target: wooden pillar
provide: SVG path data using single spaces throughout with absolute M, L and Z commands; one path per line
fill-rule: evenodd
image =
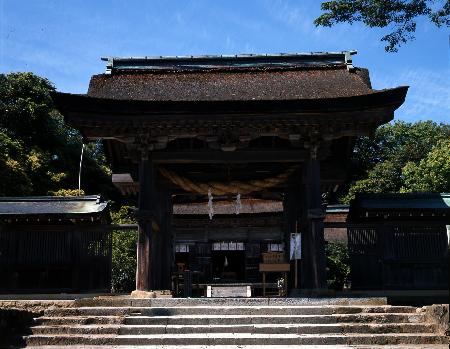
M 138 211 L 136 216 L 138 224 L 137 262 L 136 279 L 136 289 L 140 291 L 149 291 L 153 288 L 152 281 L 152 243 L 153 224 L 155 216 L 155 210 L 153 203 L 155 199 L 154 184 L 155 169 L 151 161 L 147 156 L 143 156 L 139 165 L 139 190 Z
M 320 162 L 316 155 L 317 147 L 311 150 L 311 158 L 305 163 L 304 174 L 305 202 L 305 208 L 303 216 L 306 219 L 305 224 L 306 231 L 305 238 L 305 251 L 307 254 L 303 270 L 308 269 L 307 275 L 308 279 L 307 281 L 308 288 L 319 289 L 323 289 L 327 288 L 326 277 L 326 264 L 325 251 L 324 228 L 323 220 L 324 218 L 324 211 L 322 207 L 322 199 L 320 181 Z
M 302 188 L 299 194 L 301 194 L 301 198 L 298 209 L 299 211 L 299 229 L 301 233 L 301 252 L 302 258 L 301 262 L 300 279 L 300 289 L 312 289 L 313 287 L 311 271 L 311 252 L 312 254 L 311 240 L 308 222 L 308 198 L 307 196 L 308 192 L 308 188 L 306 172 L 306 163 L 302 166 L 304 166 L 303 180 L 301 188 Z
M 165 191 L 164 200 L 164 207 L 162 221 L 161 226 L 164 227 L 163 244 L 163 254 L 161 263 L 163 267 L 162 289 L 170 290 L 172 285 L 171 276 L 174 269 L 174 263 L 175 259 L 174 257 L 175 249 L 173 244 L 172 223 L 173 206 L 171 193 L 169 191 Z
M 152 252 L 155 263 L 157 263 L 157 268 L 153 268 L 153 281 L 154 289 L 163 290 L 171 290 L 171 275 L 173 259 L 173 246 L 171 231 L 171 222 L 172 206 L 170 193 L 164 188 L 158 191 L 159 200 L 158 201 L 159 231 L 157 231 L 153 234 L 152 243 Z
M 301 260 L 297 260 L 297 267 L 295 260 L 290 261 L 290 248 L 291 234 L 297 232 L 297 222 L 299 218 L 300 198 L 300 190 L 299 185 L 287 188 L 284 194 L 283 207 L 284 214 L 285 246 L 285 254 L 288 262 L 290 262 L 291 268 L 289 283 L 289 288 L 298 288 L 300 285 L 300 276 Z
M 138 236 L 137 255 L 136 289 L 140 291 L 161 290 L 167 290 L 171 288 L 171 282 L 170 275 L 172 263 L 172 241 L 170 233 L 171 209 L 170 196 L 168 191 L 160 188 L 156 185 L 156 169 L 149 156 L 143 156 L 139 165 L 139 198 L 137 215 L 139 238 Z

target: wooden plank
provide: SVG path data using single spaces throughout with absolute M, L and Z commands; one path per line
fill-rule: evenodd
M 262 272 L 285 272 L 290 271 L 290 264 L 288 263 L 280 263 L 274 264 L 260 263 L 259 266 L 259 271 Z

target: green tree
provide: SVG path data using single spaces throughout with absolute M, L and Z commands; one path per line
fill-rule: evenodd
M 350 263 L 347 246 L 342 243 L 332 242 L 328 242 L 326 245 L 327 271 L 327 281 L 329 284 L 329 288 L 337 290 L 342 290 L 344 285 L 348 280 L 350 272 Z
M 52 118 L 53 106 L 50 93 L 54 91 L 52 84 L 46 79 L 41 78 L 31 73 L 13 73 L 6 75 L 0 74 L 0 127 L 12 138 L 22 140 L 28 146 L 36 146 L 47 148 L 49 143 L 53 143 L 55 135 L 52 131 L 54 124 L 57 120 Z
M 137 231 L 121 230 L 113 231 L 112 246 L 112 291 L 118 293 L 128 293 L 135 289 L 136 255 Z M 113 223 L 118 224 L 128 224 L 135 223 L 134 212 L 134 207 L 128 206 L 123 206 L 118 210 L 111 213 Z
M 55 90 L 52 84 L 47 80 L 30 73 L 0 74 L 0 170 L 2 181 L 0 185 L 0 195 L 16 196 L 31 195 L 46 195 L 55 193 L 62 189 L 76 189 L 78 185 L 79 162 L 82 143 L 82 138 L 78 131 L 66 125 L 61 115 L 54 109 L 51 94 Z M 110 181 L 110 174 L 103 151 L 101 143 L 86 144 L 82 175 L 82 189 L 89 194 L 100 193 L 108 197 L 118 195 Z
M 449 139 L 439 141 L 435 147 L 429 152 L 427 156 L 418 163 L 409 162 L 403 167 L 402 171 L 404 179 L 404 184 L 400 191 L 407 192 L 417 192 L 421 191 L 436 192 L 450 192 L 450 139 Z
M 22 195 L 29 195 L 32 191 L 33 186 L 27 172 L 28 163 L 27 159 L 28 157 L 21 142 L 13 139 L 3 132 L 0 132 L 0 172 L 1 176 L 0 185 L 0 195 L 13 196 L 22 193 Z
M 111 183 L 110 172 L 101 142 L 97 142 L 85 144 L 81 183 L 82 190 L 78 191 L 78 182 L 79 164 L 82 146 L 82 138 L 79 132 L 65 124 L 63 117 L 55 110 L 50 96 L 55 90 L 50 82 L 31 73 L 14 73 L 10 74 L 0 74 L 0 179 L 0 196 L 55 195 L 65 195 L 102 194 L 109 199 L 113 199 L 118 210 L 112 212 L 113 223 L 134 223 L 133 207 L 125 206 L 121 207 L 121 197 Z M 112 284 L 114 292 L 127 292 L 135 288 L 136 249 L 136 231 L 113 231 Z
M 390 33 L 380 39 L 388 44 L 384 49 L 389 52 L 396 52 L 401 45 L 413 39 L 417 24 L 417 18 L 423 16 L 428 17 L 428 19 L 438 27 L 446 26 L 450 26 L 450 0 L 357 0 L 334 0 L 332 1 L 326 1 L 321 4 L 321 9 L 325 12 L 317 18 L 314 22 L 316 26 L 323 26 L 330 27 L 338 23 L 348 23 L 361 22 L 369 27 L 390 28 Z
M 373 139 L 362 137 L 357 141 L 354 152 L 353 182 L 349 186 L 348 191 L 342 198 L 343 203 L 348 203 L 358 193 L 370 193 L 399 192 L 405 185 L 405 178 L 404 167 L 409 163 L 408 167 L 419 164 L 441 140 L 450 139 L 450 124 L 438 124 L 431 121 L 426 121 L 414 123 L 399 122 L 387 124 L 378 128 Z

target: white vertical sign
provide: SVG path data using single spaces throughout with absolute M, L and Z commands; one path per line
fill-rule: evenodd
M 301 233 L 293 233 L 292 235 L 291 233 L 290 246 L 290 259 L 292 260 L 297 259 L 301 259 Z

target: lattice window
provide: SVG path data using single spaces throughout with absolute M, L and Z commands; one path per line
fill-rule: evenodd
M 348 229 L 348 247 L 350 253 L 358 254 L 375 253 L 378 241 L 377 230 L 373 227 L 352 227 Z
M 425 259 L 429 261 L 444 258 L 447 252 L 447 239 L 445 226 L 419 226 L 397 226 L 393 227 L 392 243 L 394 256 L 397 259 L 412 260 Z

